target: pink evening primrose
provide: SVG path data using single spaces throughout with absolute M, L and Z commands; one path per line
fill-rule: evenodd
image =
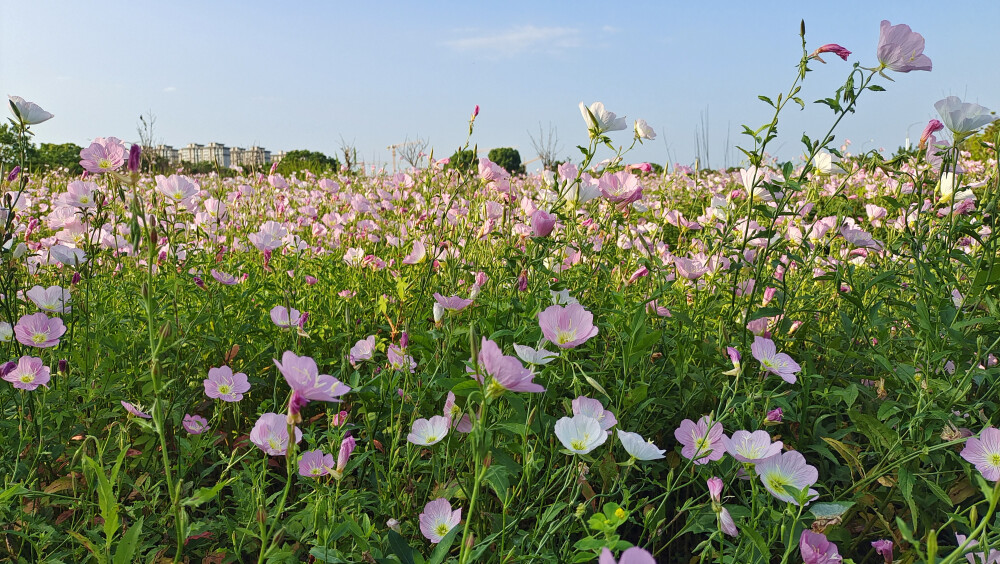
M 2 379 L 11 383 L 14 388 L 29 391 L 33 391 L 39 386 L 43 386 L 47 388 L 50 380 L 50 369 L 44 365 L 42 359 L 28 356 L 21 356 L 15 366 L 3 375 Z
M 713 476 L 706 482 L 709 490 L 713 511 L 715 511 L 720 529 L 726 534 L 734 537 L 738 536 L 739 531 L 731 515 L 721 502 L 721 495 L 724 485 L 721 479 Z
M 272 308 L 269 313 L 272 321 L 278 327 L 286 329 L 296 327 L 302 318 L 302 314 L 299 310 L 278 305 Z
M 978 439 L 973 437 L 967 440 L 964 448 L 961 453 L 962 458 L 974 465 L 986 480 L 995 482 L 1000 480 L 1000 429 L 991 426 L 983 429 Z
M 566 449 L 576 454 L 588 454 L 606 441 L 608 436 L 606 432 L 602 430 L 598 421 L 590 416 L 580 414 L 573 417 L 564 417 L 555 423 L 554 431 L 557 437 Z
M 584 414 L 597 420 L 601 424 L 601 429 L 605 431 L 610 435 L 610 429 L 618 422 L 612 412 L 604 408 L 602 403 L 598 400 L 583 396 L 579 396 L 571 402 L 572 411 L 574 415 Z
M 777 375 L 790 384 L 794 384 L 797 381 L 796 374 L 802 369 L 790 356 L 784 353 L 777 353 L 775 345 L 773 341 L 759 336 L 756 336 L 751 347 L 753 357 L 759 361 L 764 371 L 770 373 Z
M 298 463 L 298 474 L 304 477 L 317 478 L 330 474 L 334 464 L 334 458 L 332 454 L 326 454 L 317 449 L 303 452 Z
M 458 416 L 462 410 L 457 404 L 454 392 L 449 391 L 447 395 L 445 404 L 443 410 L 443 416 L 447 418 L 451 423 L 451 427 L 462 433 L 467 433 L 471 432 L 473 425 L 469 414 L 464 414 L 460 419 Z
M 599 557 L 598 564 L 655 564 L 656 562 L 652 554 L 640 547 L 632 547 L 625 550 L 622 554 L 620 559 L 616 561 L 611 551 L 606 546 L 602 551 Z
M 506 391 L 540 393 L 545 391 L 544 387 L 533 382 L 534 375 L 530 370 L 525 368 L 516 357 L 503 355 L 498 345 L 493 341 L 482 337 L 478 360 L 478 367 L 469 370 L 471 376 L 481 383 L 486 383 L 488 387 L 487 393 L 496 396 Z M 480 370 L 492 378 L 490 382 L 485 382 Z
M 249 391 L 251 386 L 245 373 L 234 373 L 230 367 L 226 366 L 215 368 L 210 368 L 208 372 L 208 378 L 203 381 L 206 395 L 210 398 L 232 403 L 240 401 L 245 393 Z
M 57 318 L 50 319 L 44 312 L 22 316 L 14 327 L 14 332 L 17 339 L 22 345 L 39 348 L 50 348 L 58 345 L 60 337 L 66 332 L 66 328 L 61 319 Z
M 332 472 L 335 478 L 340 479 L 346 469 L 347 464 L 356 446 L 356 440 L 349 434 L 342 439 L 337 458 L 336 465 Z
M 755 464 L 780 453 L 783 446 L 782 441 L 771 442 L 771 437 L 766 431 L 760 430 L 752 432 L 740 430 L 733 433 L 732 438 L 723 435 L 722 440 L 725 450 L 740 462 Z
M 684 419 L 674 433 L 675 437 L 683 446 L 681 454 L 686 458 L 691 459 L 694 464 L 704 464 L 721 459 L 725 451 L 722 441 L 724 430 L 722 424 L 717 422 L 712 422 L 711 417 L 706 415 L 699 419 L 697 424 L 689 419 Z
M 837 545 L 829 541 L 825 535 L 821 533 L 816 533 L 807 529 L 801 533 L 799 545 L 804 564 L 829 564 L 841 562 L 842 558 L 839 554 Z
M 366 338 L 358 341 L 354 345 L 350 350 L 349 355 L 349 361 L 353 368 L 358 362 L 367 360 L 371 360 L 375 349 L 376 341 L 375 335 L 371 335 Z
M 23 294 L 28 298 L 40 309 L 46 312 L 53 313 L 68 313 L 71 309 L 69 305 L 71 298 L 69 289 L 65 289 L 59 286 L 51 286 L 47 288 L 37 285 Z
M 207 419 L 199 415 L 185 414 L 185 415 L 182 421 L 182 428 L 190 434 L 195 435 L 199 435 L 205 432 L 209 427 Z
M 931 71 L 933 62 L 923 53 L 925 41 L 922 35 L 912 31 L 908 25 L 902 24 L 893 26 L 888 20 L 882 20 L 880 24 L 880 35 L 877 50 L 877 57 L 880 63 L 879 69 L 887 69 L 903 73 L 918 70 Z
M 445 297 L 439 293 L 435 292 L 433 296 L 437 304 L 440 304 L 445 310 L 452 311 L 461 311 L 473 303 L 473 300 L 469 299 L 462 299 L 457 296 Z
M 90 146 L 81 150 L 80 155 L 80 165 L 87 171 L 91 173 L 104 173 L 116 170 L 125 164 L 127 151 L 121 141 L 114 137 L 103 138 L 99 137 L 92 142 Z
M 453 510 L 450 503 L 444 498 L 438 498 L 426 504 L 423 511 L 419 516 L 419 522 L 421 533 L 432 543 L 438 543 L 455 527 L 461 522 L 461 508 Z
M 799 490 L 806 490 L 818 480 L 818 472 L 816 468 L 807 464 L 803 455 L 797 451 L 789 451 L 763 460 L 754 467 L 756 472 L 766 489 L 777 499 L 790 503 L 798 504 L 798 500 L 793 497 L 784 487 L 791 486 Z M 808 489 L 808 497 L 811 501 L 819 494 L 814 489 Z
M 127 412 L 137 417 L 146 419 L 150 419 L 153 417 L 149 414 L 144 412 L 132 403 L 128 402 L 122 400 L 120 403 Z
M 449 418 L 442 416 L 434 416 L 429 419 L 418 419 L 414 421 L 411 428 L 411 432 L 407 436 L 407 441 L 416 445 L 425 446 L 431 446 L 441 441 L 447 436 L 451 422 Z
M 268 455 L 276 456 L 285 455 L 288 449 L 288 424 L 286 416 L 271 412 L 262 414 L 255 424 L 249 436 L 252 442 Z M 301 441 L 302 433 L 296 426 L 294 430 L 296 444 Z
M 572 304 L 564 307 L 555 305 L 549 307 L 538 315 L 539 325 L 545 338 L 560 348 L 566 349 L 573 348 L 585 342 L 598 334 L 598 328 L 593 325 L 593 314 L 579 304 Z
M 316 362 L 310 357 L 297 355 L 290 351 L 286 351 L 282 357 L 282 361 L 274 360 L 275 364 L 292 390 L 292 395 L 289 401 L 289 416 L 293 419 L 299 419 L 299 410 L 311 401 L 339 402 L 338 397 L 348 393 L 351 389 L 332 376 L 324 374 L 319 374 Z

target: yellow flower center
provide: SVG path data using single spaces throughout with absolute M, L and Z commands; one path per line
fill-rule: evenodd
M 430 435 L 426 437 L 425 442 L 430 443 L 436 442 L 439 439 L 434 435 Z
M 996 467 L 1000 467 L 1000 453 L 993 453 L 988 456 L 988 462 L 990 466 Z
M 34 378 L 34 374 L 28 373 L 26 374 L 22 374 L 19 379 L 22 383 L 29 383 L 33 382 Z
M 768 478 L 768 484 L 776 492 L 784 494 L 785 490 L 784 486 L 787 484 L 783 476 L 773 475 Z
M 112 167 L 112 164 L 110 160 L 106 159 L 102 159 L 98 161 L 98 167 L 103 169 L 107 169 Z
M 278 441 L 277 440 L 272 438 L 268 440 L 268 444 L 271 450 L 279 450 L 280 445 Z
M 557 344 L 565 344 L 572 341 L 576 339 L 576 330 L 568 331 L 559 330 L 557 333 Z
M 79 200 L 81 204 L 82 203 L 89 203 L 90 200 L 88 196 L 81 196 Z
M 228 385 L 225 384 L 218 386 L 218 392 L 223 395 L 227 395 L 231 393 L 232 388 Z
M 37 344 L 43 343 L 48 340 L 47 334 L 43 333 L 35 333 L 31 338 L 32 341 Z
M 577 439 L 576 440 L 572 440 L 570 445 L 573 450 L 584 450 L 586 446 L 585 442 L 581 440 Z
M 173 196 L 174 199 L 178 201 L 180 201 L 182 198 L 182 194 L 178 193 L 175 193 Z
M 443 537 L 451 530 L 446 523 L 439 523 L 435 528 L 435 533 L 439 536 Z

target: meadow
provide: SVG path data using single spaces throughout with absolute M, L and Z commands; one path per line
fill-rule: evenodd
M 580 159 L 540 173 L 513 174 L 485 158 L 467 167 L 441 158 L 405 171 L 342 169 L 322 176 L 247 169 L 238 175 L 149 174 L 141 165 L 142 148 L 102 136 L 80 154 L 84 177 L 37 173 L 4 162 L 0 276 L 0 477 L 0 560 L 15 562 L 397 562 L 405 564 L 456 562 L 1000 562 L 1000 430 L 995 429 L 1000 388 L 1000 265 L 994 233 L 1000 194 L 997 142 L 976 134 L 996 118 L 984 107 L 946 97 L 915 147 L 892 156 L 851 153 L 834 131 L 867 96 L 902 96 L 891 80 L 931 68 L 920 34 L 885 21 L 873 67 L 843 62 L 851 53 L 839 45 L 806 48 L 787 91 L 761 99 L 775 116 L 759 128 L 745 127 L 743 168 L 719 171 L 680 166 L 664 172 L 628 159 L 629 148 L 656 136 L 641 119 L 630 125 L 599 103 L 581 104 Z M 768 156 L 782 113 L 800 108 L 830 114 L 830 131 L 802 139 L 803 159 L 781 163 Z M 797 96 L 808 71 L 847 73 L 844 86 L 816 105 Z M 11 96 L 12 123 L 24 144 L 52 116 L 33 103 Z M 478 106 L 469 121 L 466 149 L 474 145 Z M 988 155 L 973 159 L 970 143 Z

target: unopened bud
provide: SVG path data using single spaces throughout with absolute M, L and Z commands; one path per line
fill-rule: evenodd
M 9 183 L 17 179 L 19 175 L 21 170 L 21 166 L 15 166 L 8 175 L 7 179 Z
M 60 374 L 64 374 L 68 373 L 68 359 L 60 359 L 58 362 L 58 371 Z

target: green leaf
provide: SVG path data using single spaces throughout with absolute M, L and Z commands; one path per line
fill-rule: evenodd
M 428 558 L 427 564 L 441 564 L 448 555 L 450 548 L 453 543 L 455 538 L 462 528 L 462 527 L 456 525 L 447 533 L 437 545 L 434 550 Z
M 809 510 L 816 519 L 830 519 L 842 516 L 849 509 L 854 505 L 854 502 L 826 502 L 822 503 L 815 503 L 810 506 Z
M 220 481 L 211 488 L 200 488 L 191 496 L 181 503 L 185 506 L 189 506 L 196 507 L 215 498 L 222 489 L 236 479 L 232 477 L 226 480 Z
M 898 470 L 898 483 L 900 491 L 910 510 L 911 518 L 915 528 L 917 526 L 918 518 L 918 513 L 917 508 L 913 494 L 913 489 L 915 482 L 915 478 L 913 474 L 905 468 L 901 466 Z
M 402 564 L 416 564 L 413 556 L 413 552 L 411 548 L 407 543 L 405 539 L 395 531 L 390 529 L 388 532 L 388 541 L 391 552 L 400 559 Z
M 142 529 L 143 519 L 141 516 L 127 531 L 120 540 L 114 554 L 113 559 L 113 564 L 128 564 L 134 561 L 135 552 L 137 545 L 139 535 Z

